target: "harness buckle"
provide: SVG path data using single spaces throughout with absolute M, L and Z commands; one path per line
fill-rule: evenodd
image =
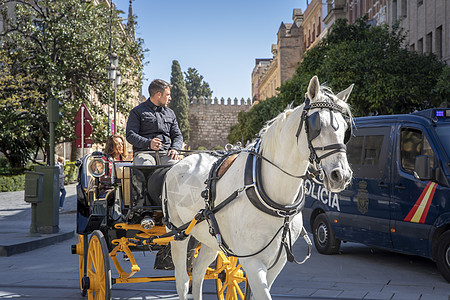
M 242 187 L 236 190 L 237 194 L 238 195 L 249 188 L 254 187 L 256 188 L 255 182 L 252 183 L 248 185 L 245 185 Z
M 207 188 L 201 192 L 201 197 L 205 199 L 206 202 L 209 198 L 209 189 Z

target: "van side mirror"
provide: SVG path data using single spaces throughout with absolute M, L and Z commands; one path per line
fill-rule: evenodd
M 420 156 L 416 156 L 415 160 L 414 175 L 415 178 L 421 180 L 430 180 L 431 178 L 430 159 L 428 155 L 418 155 Z

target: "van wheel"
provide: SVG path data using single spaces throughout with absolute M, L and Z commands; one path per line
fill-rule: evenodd
M 450 282 L 450 231 L 448 231 L 443 234 L 440 237 L 438 241 L 437 258 L 436 262 L 437 264 L 438 269 L 443 277 L 449 282 Z
M 314 221 L 313 226 L 313 232 L 314 242 L 315 246 L 319 253 L 329 255 L 333 254 L 337 254 L 339 250 L 341 241 L 335 238 L 334 233 L 332 229 L 329 221 L 325 214 L 319 214 Z

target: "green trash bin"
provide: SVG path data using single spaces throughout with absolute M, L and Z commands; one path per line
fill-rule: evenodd
M 51 234 L 59 232 L 59 193 L 60 195 L 59 186 L 59 168 L 56 166 L 36 166 L 34 171 L 43 174 L 42 202 L 38 203 L 36 209 L 36 222 L 39 233 Z

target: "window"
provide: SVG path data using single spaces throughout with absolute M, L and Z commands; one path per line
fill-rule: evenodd
M 428 53 L 432 53 L 433 50 L 432 45 L 432 32 L 431 32 L 426 35 L 426 42 L 425 47 L 427 48 L 424 50 Z
M 434 153 L 431 147 L 427 138 L 423 134 L 421 130 L 412 128 L 405 128 L 401 130 L 400 143 L 400 155 L 401 165 L 402 169 L 408 173 L 413 174 L 416 156 L 421 155 L 428 155 L 430 158 L 430 167 L 433 168 L 434 166 Z
M 362 148 L 363 148 L 364 136 L 357 136 L 351 138 L 347 146 L 347 158 L 349 163 L 353 165 L 357 164 L 361 164 Z
M 385 136 L 381 135 L 369 136 L 359 136 L 353 137 L 348 144 L 347 149 L 347 156 L 349 163 L 354 164 L 364 165 L 368 165 L 372 166 L 374 165 L 378 165 L 381 151 L 381 147 Z
M 423 0 L 418 0 L 417 3 L 417 5 L 418 7 L 422 5 L 423 4 Z
M 423 54 L 423 39 L 419 39 L 417 43 L 417 53 L 419 54 Z
M 363 165 L 378 165 L 379 161 L 379 158 L 381 150 L 381 146 L 383 142 L 384 137 L 383 135 L 379 135 L 377 136 L 367 136 L 366 139 L 364 148 Z
M 436 29 L 436 37 L 435 44 L 436 54 L 439 59 L 442 59 L 442 50 L 443 46 L 442 41 L 442 25 Z
M 396 23 L 397 21 L 397 0 L 393 0 L 392 3 L 392 23 Z
M 384 165 L 386 164 L 389 134 L 390 127 L 375 127 L 371 128 L 362 128 L 354 131 L 355 136 L 351 138 L 351 139 L 347 145 L 347 159 L 354 173 L 355 177 L 378 178 L 382 177 L 385 169 Z
M 406 18 L 407 16 L 407 2 L 406 0 L 402 0 L 401 5 L 401 7 L 402 17 Z

